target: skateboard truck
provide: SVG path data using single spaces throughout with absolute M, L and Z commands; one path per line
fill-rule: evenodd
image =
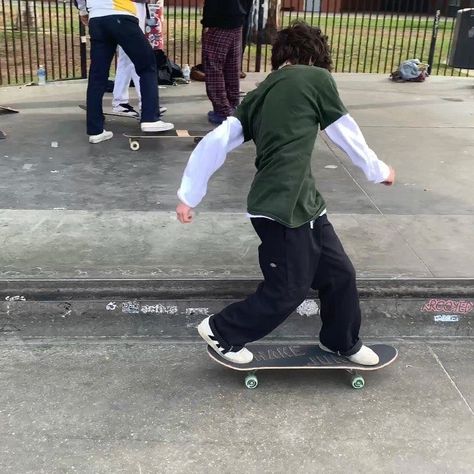
M 362 389 L 365 385 L 365 380 L 362 375 L 358 374 L 358 372 L 349 368 L 347 371 L 351 376 L 351 386 L 355 389 Z M 258 384 L 258 378 L 255 371 L 249 371 L 244 380 L 245 386 L 249 389 L 253 389 L 257 388 Z

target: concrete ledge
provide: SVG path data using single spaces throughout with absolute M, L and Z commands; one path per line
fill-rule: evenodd
M 30 301 L 53 301 L 113 298 L 180 299 L 204 298 L 209 299 L 240 299 L 254 291 L 260 279 L 162 279 L 112 279 L 108 280 L 96 279 L 37 280 L 0 280 L 0 298 L 4 300 L 13 298 Z M 361 298 L 377 297 L 382 298 L 410 298 L 453 297 L 474 298 L 474 279 L 416 279 L 398 280 L 376 279 L 361 279 L 357 281 Z
M 197 340 L 196 325 L 207 315 L 215 314 L 225 306 L 244 297 L 255 289 L 258 280 L 64 280 L 8 281 L 2 280 L 0 286 L 0 339 L 76 338 L 112 338 L 131 337 L 173 340 Z M 366 339 L 423 338 L 465 338 L 474 336 L 474 280 L 360 280 L 359 284 L 363 317 L 362 337 Z M 278 327 L 267 339 L 272 340 L 316 340 L 320 329 L 319 302 L 316 293 L 312 293 L 282 326 Z

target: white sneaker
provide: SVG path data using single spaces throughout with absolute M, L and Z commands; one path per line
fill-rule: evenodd
M 139 114 L 131 105 L 127 103 L 123 103 L 113 107 L 113 112 L 117 114 L 125 116 L 138 118 Z
M 90 135 L 89 138 L 89 142 L 93 144 L 99 143 L 110 139 L 113 137 L 113 133 L 110 131 L 103 130 L 103 132 L 99 134 L 95 135 Z
M 160 132 L 174 129 L 174 124 L 165 122 L 158 120 L 159 121 L 151 122 L 143 122 L 139 125 L 141 125 L 141 130 L 144 132 Z
M 366 346 L 362 345 L 359 351 L 352 355 L 348 356 L 342 356 L 353 362 L 362 365 L 377 365 L 379 362 L 379 358 L 377 354 L 373 350 Z M 319 343 L 321 349 L 327 352 L 334 353 L 338 354 L 323 345 L 323 344 Z
M 209 324 L 209 317 L 207 317 L 199 324 L 197 328 L 200 336 L 207 342 L 207 344 L 223 358 L 235 363 L 240 364 L 245 364 L 251 362 L 253 359 L 253 354 L 247 348 L 243 348 L 236 352 L 231 350 L 226 352 L 221 346 L 218 341 L 216 337 L 215 337 Z

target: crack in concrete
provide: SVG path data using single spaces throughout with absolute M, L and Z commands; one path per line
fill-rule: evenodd
M 471 414 L 472 415 L 474 416 L 474 412 L 468 401 L 466 399 L 463 394 L 446 369 L 437 355 L 431 347 L 432 346 L 428 346 L 429 350 L 433 357 L 441 368 L 449 380 L 451 384 L 455 389 L 467 407 Z

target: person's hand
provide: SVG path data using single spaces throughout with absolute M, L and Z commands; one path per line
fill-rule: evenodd
M 191 223 L 193 219 L 193 215 L 192 208 L 185 204 L 181 202 L 177 205 L 176 211 L 177 217 L 180 222 L 184 224 Z
M 86 27 L 88 26 L 89 19 L 89 15 L 87 14 L 83 15 L 80 15 L 80 20 L 82 24 Z
M 381 183 L 385 185 L 388 186 L 392 186 L 395 181 L 395 172 L 394 168 L 390 167 L 389 166 L 390 171 L 388 176 L 386 180 Z

